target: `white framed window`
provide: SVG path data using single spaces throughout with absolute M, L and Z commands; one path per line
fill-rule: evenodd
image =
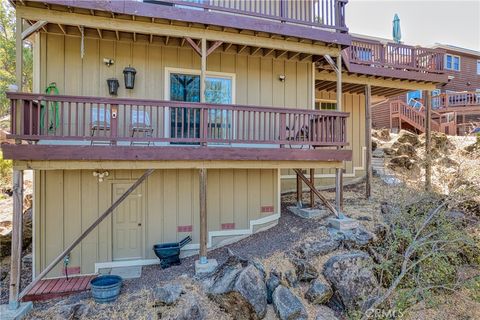
M 316 99 L 315 104 L 315 110 L 337 110 L 337 104 L 336 100 L 332 100 Z
M 445 68 L 449 70 L 457 71 L 461 71 L 460 70 L 461 59 L 460 56 L 448 54 L 446 54 L 445 57 Z
M 477 75 L 480 75 L 480 60 L 477 60 Z

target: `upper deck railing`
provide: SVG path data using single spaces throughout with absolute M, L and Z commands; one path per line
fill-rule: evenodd
M 346 121 L 349 114 L 343 112 L 261 107 L 137 99 L 114 98 L 16 93 L 9 92 L 6 96 L 11 100 L 12 132 L 8 138 L 31 141 L 55 141 L 56 145 L 63 140 L 65 144 L 70 144 L 74 139 L 98 144 L 102 143 L 112 145 L 121 143 L 156 145 L 181 144 L 232 144 L 262 145 L 322 147 L 347 145 Z
M 427 73 L 444 73 L 444 51 L 437 49 L 433 49 L 407 45 L 399 43 L 384 43 L 377 41 L 361 39 L 353 39 L 351 46 L 345 49 L 348 59 L 351 64 L 356 64 L 370 66 L 376 68 L 387 68 L 397 70 L 403 70 Z
M 457 92 L 455 93 L 443 93 L 439 95 L 432 97 L 432 106 L 434 109 L 455 108 L 459 107 L 476 106 L 480 106 L 480 92 Z
M 201 9 L 222 13 L 254 17 L 282 22 L 332 29 L 342 32 L 349 31 L 345 24 L 345 6 L 349 0 L 247 0 L 198 0 L 194 1 L 180 0 L 162 0 L 160 1 L 148 0 L 149 3 L 157 3 L 167 5 L 171 5 L 182 8 Z

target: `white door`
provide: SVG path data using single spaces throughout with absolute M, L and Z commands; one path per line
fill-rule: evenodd
M 142 258 L 143 224 L 142 196 L 141 189 L 143 189 L 139 187 L 130 194 L 117 208 L 113 213 L 112 223 L 113 237 L 113 260 L 117 260 L 138 259 Z M 118 199 L 127 189 L 131 187 L 131 183 L 119 184 L 112 184 L 112 203 Z

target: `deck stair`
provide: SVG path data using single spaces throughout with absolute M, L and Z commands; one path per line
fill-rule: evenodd
M 402 130 L 402 123 L 405 123 L 420 133 L 424 133 L 426 125 L 426 119 L 425 115 L 423 111 L 423 106 L 418 110 L 412 107 L 404 102 L 400 100 L 395 100 L 390 103 L 390 110 L 391 128 L 395 127 Z M 431 123 L 431 127 L 433 131 L 440 131 L 440 125 L 437 121 L 432 119 Z M 436 113 L 432 112 L 432 118 L 439 115 Z

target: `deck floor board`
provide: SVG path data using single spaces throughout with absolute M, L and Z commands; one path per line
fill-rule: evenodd
M 90 288 L 90 280 L 96 276 L 94 275 L 88 275 L 86 276 L 81 276 L 71 277 L 67 280 L 66 278 L 48 279 L 40 281 L 35 287 L 31 289 L 29 293 L 23 298 L 23 301 L 39 301 L 51 299 L 60 297 L 71 294 L 89 290 Z

